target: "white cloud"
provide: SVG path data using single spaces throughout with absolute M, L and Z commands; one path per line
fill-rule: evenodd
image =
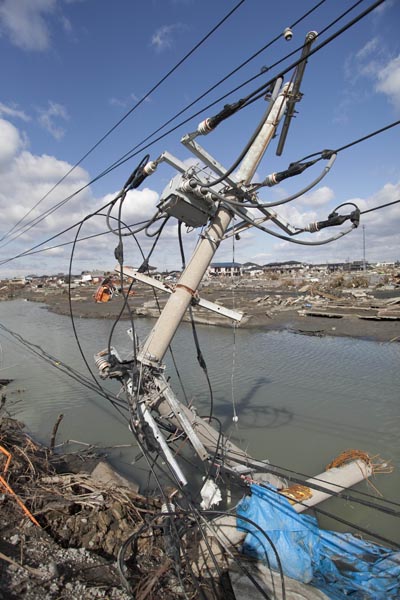
M 400 203 L 361 216 L 360 227 L 344 237 L 331 243 L 321 246 L 311 247 L 295 245 L 289 242 L 277 241 L 273 244 L 275 260 L 300 260 L 313 263 L 320 262 L 331 262 L 351 260 L 361 260 L 363 256 L 363 229 L 361 225 L 365 225 L 366 249 L 366 260 L 372 262 L 400 259 L 400 248 L 399 243 Z M 348 202 L 354 202 L 362 211 L 400 199 L 400 181 L 394 184 L 389 182 L 371 196 L 366 198 L 351 198 Z M 324 220 L 326 215 L 307 213 L 301 213 L 293 207 L 287 207 L 285 216 L 292 222 L 306 224 L 307 221 Z M 323 230 L 319 233 L 299 238 L 314 241 L 325 239 L 348 227 L 347 222 L 343 226 Z M 352 210 L 351 206 L 342 208 L 339 212 L 343 214 Z
M 299 228 L 304 227 L 317 220 L 318 218 L 318 212 L 310 210 L 302 211 L 296 206 L 290 204 L 279 207 L 279 215 L 284 219 L 294 226 Z M 286 235 L 282 230 L 278 230 L 280 234 Z
M 54 12 L 56 8 L 56 0 L 3 0 L 0 6 L 0 22 L 1 32 L 7 35 L 12 43 L 18 47 L 27 50 L 42 51 L 47 49 L 50 43 L 50 33 L 46 22 L 45 17 Z
M 36 204 L 70 170 L 72 165 L 53 156 L 33 154 L 24 147 L 24 141 L 17 128 L 3 119 L 0 123 L 0 135 L 3 142 L 0 149 L 0 211 L 2 218 L 0 224 L 0 238 Z M 244 233 L 239 241 L 235 241 L 235 259 L 240 262 L 251 260 L 261 263 L 293 259 L 311 262 L 321 262 L 362 258 L 362 227 L 332 244 L 308 248 L 278 240 L 254 229 Z M 32 247 L 86 217 L 114 198 L 116 194 L 108 194 L 103 197 L 94 197 L 90 188 L 87 188 L 41 222 L 1 249 L 2 257 L 11 257 Z M 399 240 L 400 204 L 369 213 L 362 217 L 361 224 L 366 226 L 367 260 L 372 261 L 400 259 Z M 76 245 L 73 267 L 74 272 L 92 268 L 112 269 L 115 264 L 114 251 L 119 239 L 111 233 L 80 242 Z M 72 245 L 68 245 L 51 251 L 25 257 L 0 267 L 0 276 L 38 272 L 67 272 Z M 330 211 L 326 203 L 333 198 L 333 190 L 323 187 L 308 196 L 307 203 L 298 201 L 279 207 L 279 214 L 290 222 L 300 227 L 318 220 L 324 220 Z M 132 190 L 127 194 L 122 211 L 123 220 L 129 224 L 148 219 L 156 212 L 159 194 L 148 186 L 138 190 Z M 162 269 L 173 269 L 180 265 L 177 237 L 177 221 L 171 218 L 164 230 L 159 244 L 151 258 L 151 263 Z M 83 169 L 79 167 L 32 211 L 24 222 L 28 222 L 87 184 L 91 176 Z M 369 197 L 351 199 L 363 210 L 400 199 L 400 181 L 387 183 Z M 139 266 L 143 259 L 133 239 L 127 236 L 124 240 L 124 255 L 126 264 Z M 103 214 L 85 222 L 79 235 L 83 237 L 103 232 L 108 228 Z M 184 227 L 185 254 L 187 262 L 198 239 L 199 229 L 187 234 Z M 222 243 L 215 260 L 232 260 L 233 247 L 231 238 Z M 308 234 L 304 237 L 314 241 L 333 235 L 348 225 L 325 230 L 318 234 Z M 76 229 L 46 243 L 49 247 L 73 240 Z M 142 233 L 137 236 L 146 255 L 154 241 Z M 272 229 L 275 225 L 266 221 L 265 226 Z M 117 205 L 111 214 L 117 217 Z M 351 210 L 345 207 L 339 212 Z M 155 231 L 157 223 L 150 228 Z
M 398 112 L 400 109 L 400 54 L 395 58 L 394 58 L 377 72 L 376 75 L 378 80 L 375 86 L 376 90 L 385 94 Z
M 23 145 L 23 141 L 16 127 L 4 119 L 0 119 L 0 137 L 1 141 L 0 148 L 0 171 L 2 171 L 7 164 L 13 159 Z
M 332 189 L 327 186 L 323 186 L 310 193 L 306 194 L 298 199 L 298 203 L 303 205 L 318 206 L 322 206 L 327 204 L 334 199 L 335 195 Z
M 16 105 L 9 106 L 4 104 L 0 102 L 0 116 L 13 117 L 21 119 L 24 121 L 30 121 L 30 117 L 23 111 L 19 110 Z
M 122 219 L 128 225 L 136 221 L 147 219 L 154 215 L 156 211 L 156 207 L 159 197 L 157 192 L 146 187 L 140 190 L 130 190 L 127 194 L 123 204 L 121 213 Z M 102 198 L 102 203 L 104 204 L 111 201 L 116 196 L 116 192 L 112 194 L 109 194 Z M 118 216 L 119 203 L 117 203 L 111 214 L 114 218 Z M 114 228 L 117 221 L 113 221 L 114 225 Z
M 61 23 L 64 30 L 67 34 L 71 34 L 73 29 L 72 26 L 71 22 L 68 18 L 63 15 L 60 18 Z
M 56 124 L 56 119 L 68 120 L 69 118 L 66 108 L 62 105 L 51 101 L 49 101 L 49 105 L 47 109 L 38 109 L 39 114 L 38 121 L 42 127 L 48 131 L 57 141 L 63 138 L 65 134 L 65 129 Z
M 375 53 L 377 49 L 379 44 L 379 40 L 378 37 L 374 37 L 365 44 L 356 54 L 356 58 L 359 60 L 363 60 L 365 59 L 373 53 Z
M 72 165 L 53 156 L 33 154 L 25 149 L 18 128 L 0 118 L 0 137 L 2 141 L 0 148 L 0 212 L 2 216 L 0 224 L 0 239 L 21 219 L 25 218 L 18 229 L 0 244 L 9 243 L 1 248 L 2 258 L 12 257 L 53 236 L 73 224 L 80 221 L 114 198 L 116 194 L 110 194 L 100 198 L 94 198 L 89 187 L 85 189 L 43 220 L 24 232 L 20 227 L 29 223 L 88 183 L 90 176 L 84 169 L 78 167 L 45 198 L 50 189 L 71 169 Z M 22 258 L 0 267 L 0 276 L 18 273 L 67 271 L 72 245 L 68 245 L 51 251 Z M 116 236 L 110 234 L 77 243 L 74 264 L 75 269 L 102 267 L 106 263 L 108 269 L 113 268 L 115 261 L 113 250 L 118 241 Z M 122 217 L 129 224 L 147 219 L 155 213 L 159 194 L 149 188 L 129 191 L 124 202 Z M 108 230 L 103 215 L 92 218 L 84 223 L 79 238 Z M 131 264 L 140 264 L 141 258 L 136 245 L 131 238 L 126 238 L 125 255 Z M 72 241 L 77 230 L 77 228 L 49 242 L 46 247 Z M 174 246 L 176 239 L 176 223 L 171 220 L 171 225 L 165 228 L 163 238 L 167 245 L 174 236 Z M 148 251 L 153 243 L 154 238 L 143 240 L 143 251 Z M 11 241 L 15 233 L 22 234 Z
M 384 41 L 378 37 L 375 37 L 370 40 L 354 55 L 348 57 L 345 64 L 345 73 L 347 78 L 353 85 L 360 82 L 360 78 L 366 78 L 373 81 L 375 91 L 386 95 L 388 99 L 398 112 L 400 109 L 400 55 L 394 56 L 389 54 Z M 353 102 L 355 96 L 354 92 L 348 92 L 348 98 Z M 357 93 L 361 93 L 358 87 Z
M 151 45 L 154 46 L 157 51 L 161 51 L 170 48 L 173 44 L 174 39 L 173 38 L 174 34 L 184 29 L 184 26 L 180 23 L 176 23 L 169 25 L 165 25 L 156 30 L 152 36 L 151 41 Z
M 129 96 L 121 98 L 113 97 L 110 98 L 109 103 L 114 106 L 125 108 L 132 108 L 133 104 L 135 104 L 142 101 L 147 102 L 151 102 L 150 96 L 146 96 L 145 98 L 141 98 L 134 93 L 131 93 Z

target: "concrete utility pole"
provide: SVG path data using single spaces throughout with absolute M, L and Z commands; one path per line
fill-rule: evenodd
M 203 306 L 236 320 L 240 320 L 241 314 L 200 298 L 198 294 L 198 288 L 221 242 L 226 236 L 238 232 L 230 224 L 235 213 L 245 218 L 244 224 L 248 227 L 247 210 L 239 200 L 246 193 L 258 166 L 276 131 L 280 121 L 291 103 L 298 99 L 293 97 L 293 85 L 289 82 L 282 87 L 281 77 L 275 84 L 263 122 L 248 148 L 235 177 L 195 142 L 194 138 L 209 131 L 203 122 L 196 131 L 184 137 L 182 141 L 218 178 L 209 180 L 209 173 L 203 174 L 203 170 L 189 168 L 166 151 L 154 162 L 147 165 L 151 173 L 161 161 L 165 161 L 179 171 L 167 187 L 158 208 L 168 216 L 173 216 L 191 226 L 204 227 L 194 253 L 174 289 L 133 269 L 125 268 L 124 273 L 128 276 L 170 293 L 169 297 L 157 321 L 144 343 L 137 357 L 138 369 L 131 375 L 127 373 L 125 382 L 132 405 L 131 427 L 145 440 L 150 429 L 170 468 L 181 485 L 186 485 L 186 478 L 162 433 L 152 413 L 156 413 L 186 435 L 201 461 L 212 461 L 214 465 L 221 464 L 237 476 L 243 476 L 254 471 L 269 472 L 267 479 L 277 487 L 284 488 L 284 482 L 272 474 L 265 461 L 255 460 L 212 427 L 210 421 L 197 415 L 195 410 L 181 404 L 175 395 L 164 375 L 163 358 L 190 304 L 194 301 Z M 295 234 L 294 230 L 272 210 L 259 206 L 263 220 L 270 219 L 286 231 Z M 359 481 L 360 470 L 357 466 L 346 479 L 342 470 L 331 481 L 347 487 Z M 100 352 L 96 359 L 99 368 L 105 375 L 111 365 Z M 316 36 L 313 31 L 306 41 L 308 47 Z M 324 494 L 315 496 L 313 502 L 317 503 L 325 498 Z
M 191 259 L 175 287 L 175 291 L 169 298 L 158 320 L 145 342 L 142 350 L 137 359 L 144 364 L 156 366 L 160 364 L 170 344 L 181 321 L 195 294 L 232 219 L 231 211 L 227 208 L 221 207 L 214 216 L 208 229 L 203 233 Z M 237 174 L 236 180 L 245 184 L 249 184 L 273 136 L 286 109 L 287 99 L 290 92 L 290 84 L 286 84 L 275 101 L 260 132 L 247 153 Z

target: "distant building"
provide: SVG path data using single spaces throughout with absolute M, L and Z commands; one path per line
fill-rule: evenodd
M 208 270 L 208 274 L 213 277 L 218 276 L 242 276 L 242 265 L 238 263 L 234 262 L 222 262 L 220 263 L 212 263 Z
M 314 269 L 321 271 L 325 271 L 329 273 L 338 271 L 339 272 L 345 272 L 364 271 L 364 261 L 360 260 L 355 261 L 337 262 L 333 262 L 313 265 Z M 368 262 L 365 262 L 365 267 L 367 270 L 370 266 Z
M 264 265 L 263 268 L 264 273 L 290 274 L 298 272 L 302 270 L 307 267 L 305 264 L 297 261 L 289 261 L 285 263 L 281 262 L 271 263 Z
M 14 287 L 24 287 L 28 282 L 25 277 L 16 277 L 11 280 L 10 281 L 10 285 Z

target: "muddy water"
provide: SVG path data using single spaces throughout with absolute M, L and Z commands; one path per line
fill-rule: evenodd
M 268 458 L 272 463 L 310 476 L 323 471 L 326 465 L 344 449 L 357 448 L 391 461 L 396 470 L 392 475 L 378 475 L 372 482 L 390 500 L 400 503 L 400 344 L 380 343 L 345 338 L 309 337 L 286 332 L 269 332 L 198 327 L 198 333 L 214 393 L 214 412 L 234 441 L 258 458 Z M 42 361 L 0 331 L 0 378 L 15 379 L 7 391 L 9 409 L 13 415 L 24 421 L 35 436 L 48 444 L 54 422 L 60 413 L 64 414 L 57 441 L 70 439 L 107 446 L 131 444 L 132 438 L 125 422 L 105 400 L 58 371 L 54 365 Z M 0 302 L 0 322 L 83 373 L 87 373 L 73 336 L 69 318 L 50 313 L 41 305 L 22 301 Z M 188 398 L 195 401 L 200 414 L 208 414 L 210 409 L 209 391 L 203 374 L 198 366 L 190 326 L 184 324 L 176 335 L 173 346 L 176 361 Z M 399 520 L 362 509 L 356 504 L 336 500 L 325 503 L 324 509 L 337 511 L 343 518 L 375 530 L 400 543 Z M 93 355 L 107 345 L 112 324 L 109 320 L 77 319 L 76 324 L 78 335 L 89 364 L 93 364 Z M 117 466 L 143 483 L 147 481 L 147 468 L 143 460 L 131 465 L 139 450 L 135 447 L 112 450 L 111 458 Z M 122 353 L 130 347 L 126 333 L 127 323 L 123 322 L 115 331 L 112 343 Z M 142 340 L 153 325 L 152 321 L 138 320 L 137 331 Z M 167 362 L 174 389 L 182 397 L 181 385 L 168 357 Z M 337 524 L 325 519 L 324 526 L 338 528 Z M 369 493 L 373 490 L 362 483 L 361 489 Z M 119 386 L 106 382 L 115 393 Z M 232 420 L 235 413 L 238 417 L 237 425 Z

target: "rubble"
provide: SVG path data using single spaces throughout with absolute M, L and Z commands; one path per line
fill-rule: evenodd
M 0 421 L 0 447 L 10 454 L 11 458 L 6 475 L 4 460 L 0 457 L 0 469 L 7 477 L 7 484 L 38 522 L 39 527 L 31 521 L 16 503 L 16 497 L 7 493 L 2 485 L 0 500 L 0 573 L 0 599 L 9 600 L 23 597 L 28 600 L 84 598 L 88 600 L 103 598 L 110 600 L 127 600 L 132 597 L 123 587 L 115 565 L 115 559 L 120 547 L 127 537 L 145 522 L 146 515 L 151 516 L 160 509 L 161 503 L 155 498 L 144 497 L 128 487 L 106 486 L 88 474 L 80 473 L 58 473 L 57 468 L 61 465 L 65 466 L 66 457 L 52 455 L 49 449 L 35 443 L 25 432 L 22 424 L 10 418 L 2 417 Z
M 363 273 L 336 272 L 332 273 L 307 271 L 290 277 L 274 273 L 264 277 L 224 277 L 205 280 L 198 291 L 202 298 L 245 313 L 239 325 L 241 328 L 304 329 L 304 320 L 319 321 L 318 329 L 325 329 L 325 335 L 348 335 L 389 341 L 400 334 L 400 303 L 398 294 L 399 276 L 395 269 L 382 274 L 374 271 Z M 73 313 L 76 318 L 117 318 L 122 310 L 122 318 L 129 318 L 129 311 L 123 306 L 124 299 L 121 293 L 105 304 L 93 302 L 94 285 L 87 283 L 74 292 L 72 297 Z M 67 289 L 63 286 L 52 288 L 44 285 L 40 288 L 29 286 L 13 288 L 4 285 L 0 291 L 0 299 L 13 299 L 17 298 L 44 303 L 54 312 L 68 315 L 70 311 Z M 129 297 L 129 308 L 135 317 L 158 318 L 168 296 L 159 291 L 155 299 L 153 289 L 135 280 L 133 287 L 134 295 Z M 213 313 L 198 306 L 194 300 L 192 315 L 197 323 L 208 325 L 231 327 L 231 321 L 219 314 Z M 334 329 L 322 321 L 332 319 L 345 324 Z M 389 331 L 390 324 L 399 330 Z M 310 331 L 316 326 L 310 322 Z M 187 314 L 184 320 L 188 321 L 191 317 Z

